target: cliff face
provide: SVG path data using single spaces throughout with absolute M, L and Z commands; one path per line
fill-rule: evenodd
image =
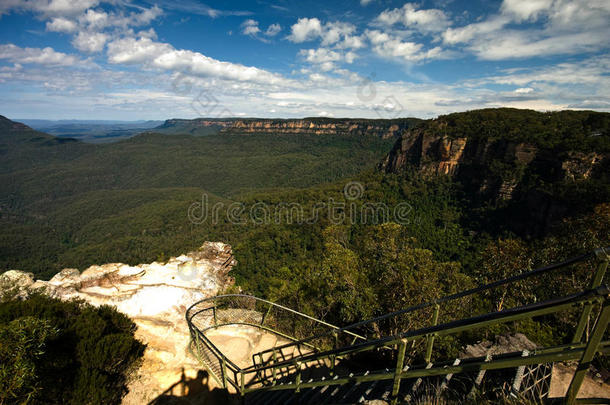
M 75 269 L 64 269 L 48 281 L 35 281 L 32 274 L 12 270 L 0 275 L 0 289 L 3 284 L 17 285 L 24 295 L 30 290 L 41 289 L 48 295 L 64 300 L 76 298 L 82 299 L 93 305 L 110 305 L 129 316 L 137 325 L 136 337 L 147 345 L 143 362 L 134 381 L 129 386 L 130 392 L 122 403 L 127 404 L 148 403 L 181 378 L 182 367 L 187 376 L 194 377 L 201 366 L 189 352 L 190 337 L 185 318 L 186 309 L 195 302 L 216 295 L 223 287 L 234 283 L 228 273 L 235 264 L 230 246 L 220 243 L 205 242 L 197 251 L 172 258 L 166 263 L 155 263 L 132 266 L 120 263 L 112 263 L 99 266 L 92 266 L 81 272 Z
M 596 168 L 609 156 L 605 154 L 594 152 L 587 153 L 571 151 L 555 155 L 553 151 L 539 148 L 531 144 L 497 139 L 473 139 L 466 137 L 459 137 L 451 139 L 446 136 L 434 134 L 420 128 L 407 132 L 399 138 L 390 152 L 380 164 L 380 169 L 389 173 L 399 173 L 411 167 L 415 168 L 427 176 L 440 175 L 448 175 L 458 179 L 468 185 L 476 187 L 476 191 L 494 199 L 510 199 L 522 179 L 524 172 L 535 172 L 540 178 L 550 182 L 569 180 L 585 180 L 590 178 Z
M 233 125 L 225 128 L 220 132 L 247 133 L 266 133 L 295 134 L 324 135 L 371 135 L 379 137 L 383 139 L 392 138 L 398 136 L 411 126 L 412 122 L 405 120 L 314 120 L 307 119 L 291 120 L 272 120 L 236 120 Z
M 380 170 L 390 173 L 402 173 L 406 170 L 417 170 L 426 176 L 448 175 L 461 183 L 467 195 L 476 205 L 485 204 L 512 206 L 511 216 L 518 215 L 511 225 L 516 232 L 527 234 L 542 234 L 556 221 L 570 213 L 572 204 L 580 198 L 575 194 L 566 199 L 554 190 L 591 179 L 600 178 L 610 160 L 609 153 L 550 149 L 523 142 L 516 142 L 500 138 L 466 137 L 448 137 L 421 127 L 407 132 L 399 138 L 391 151 L 379 165 Z
M 387 120 L 345 119 L 304 118 L 306 119 L 195 119 L 191 120 L 171 119 L 154 130 L 161 132 L 184 133 L 205 135 L 213 133 L 258 134 L 264 134 L 268 133 L 296 135 L 300 134 L 313 135 L 370 135 L 379 137 L 384 139 L 397 137 L 421 120 L 412 118 Z

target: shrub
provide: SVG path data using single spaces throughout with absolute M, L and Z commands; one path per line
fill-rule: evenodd
M 146 346 L 134 338 L 135 324 L 126 316 L 107 306 L 94 307 L 81 301 L 63 301 L 40 294 L 34 294 L 24 300 L 14 299 L 0 304 L 0 404 L 26 403 L 31 404 L 118 404 L 126 393 L 129 376 L 138 365 Z

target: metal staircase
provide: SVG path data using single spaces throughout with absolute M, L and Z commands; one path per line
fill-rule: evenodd
M 610 248 L 600 249 L 568 260 L 464 291 L 439 299 L 343 327 L 338 327 L 272 302 L 245 295 L 223 295 L 197 302 L 186 311 L 186 318 L 191 334 L 194 354 L 221 386 L 241 393 L 246 404 L 324 404 L 358 403 L 373 399 L 382 399 L 392 403 L 408 402 L 423 395 L 436 396 L 442 393 L 459 401 L 474 399 L 486 386 L 501 387 L 504 393 L 540 401 L 547 399 L 552 363 L 562 361 L 578 361 L 578 366 L 563 402 L 570 404 L 577 402 L 577 395 L 590 364 L 596 353 L 610 353 L 610 341 L 606 332 L 610 317 L 610 289 L 602 284 L 608 264 Z M 474 358 L 446 358 L 434 355 L 435 340 L 480 331 L 503 324 L 566 313 L 577 314 L 571 343 Z M 523 306 L 452 319 L 456 308 L 476 294 L 483 294 L 538 277 L 555 277 L 575 266 L 591 267 L 589 287 L 566 296 L 557 297 Z M 206 335 L 206 331 L 230 325 L 239 325 L 261 329 L 278 337 L 283 343 L 253 354 L 251 365 L 239 367 L 217 348 Z M 416 315 L 430 320 L 429 325 L 419 329 L 402 331 L 390 336 L 379 336 L 380 324 L 407 325 L 409 318 Z

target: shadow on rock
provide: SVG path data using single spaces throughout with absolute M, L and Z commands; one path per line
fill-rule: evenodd
M 183 369 L 180 380 L 172 385 L 164 392 L 148 404 L 151 405 L 223 405 L 241 404 L 241 396 L 233 394 L 224 389 L 215 388 L 211 390 L 208 384 L 209 380 L 209 375 L 207 371 L 203 370 L 199 370 L 195 378 L 187 378 Z

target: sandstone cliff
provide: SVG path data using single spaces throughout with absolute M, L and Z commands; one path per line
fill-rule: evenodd
M 170 386 L 180 380 L 183 367 L 186 376 L 193 377 L 201 367 L 189 352 L 190 337 L 185 318 L 186 309 L 199 300 L 216 295 L 224 287 L 234 282 L 228 274 L 235 262 L 230 248 L 227 244 L 206 242 L 197 251 L 172 258 L 164 264 L 156 262 L 134 266 L 118 263 L 90 267 L 81 272 L 75 269 L 64 269 L 48 281 L 34 280 L 33 274 L 12 270 L 0 275 L 0 285 L 16 285 L 23 295 L 34 289 L 42 289 L 46 294 L 61 299 L 82 299 L 93 305 L 110 305 L 129 316 L 138 326 L 136 337 L 147 344 L 143 365 L 139 370 L 135 380 L 129 386 L 130 392 L 122 403 L 135 405 L 150 402 Z
M 574 151 L 568 151 L 559 155 L 531 144 L 500 139 L 474 139 L 466 137 L 459 137 L 452 139 L 444 135 L 431 133 L 423 128 L 408 131 L 399 138 L 390 152 L 380 164 L 380 169 L 389 173 L 399 173 L 412 167 L 427 175 L 448 175 L 462 180 L 478 188 L 478 192 L 487 194 L 494 199 L 510 199 L 527 169 L 534 170 L 547 181 L 576 180 L 585 180 L 590 178 L 596 168 L 607 158 L 608 154 L 593 152 L 586 153 Z
M 380 120 L 358 119 L 342 119 L 320 118 L 290 119 L 201 119 L 189 120 L 175 119 L 167 120 L 164 124 L 154 129 L 155 132 L 181 133 L 197 135 L 208 135 L 214 133 L 259 134 L 269 133 L 280 134 L 333 135 L 370 135 L 379 137 L 384 139 L 396 137 L 421 121 L 413 118 Z
M 414 170 L 426 176 L 450 176 L 461 184 L 466 195 L 476 206 L 507 207 L 503 215 L 520 215 L 513 222 L 514 230 L 520 233 L 541 234 L 557 220 L 573 212 L 584 200 L 589 204 L 604 202 L 608 195 L 608 170 L 610 155 L 607 125 L 610 114 L 579 112 L 540 113 L 526 110 L 496 109 L 453 114 L 428 121 L 403 133 L 397 140 L 393 148 L 379 165 L 380 170 L 389 173 L 403 173 Z

